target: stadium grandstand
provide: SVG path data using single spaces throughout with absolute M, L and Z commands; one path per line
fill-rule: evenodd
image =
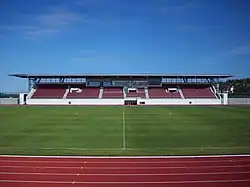
M 219 84 L 220 80 L 232 77 L 231 75 L 175 75 L 153 74 L 115 74 L 77 75 L 52 75 L 18 74 L 11 74 L 11 76 L 28 79 L 29 89 L 29 93 L 20 93 L 20 104 L 35 105 L 215 105 L 228 104 L 227 93 L 220 93 L 219 88 Z

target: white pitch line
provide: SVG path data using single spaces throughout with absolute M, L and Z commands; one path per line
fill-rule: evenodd
M 223 183 L 242 182 L 250 182 L 250 179 L 235 180 L 231 180 L 227 179 L 229 180 L 199 180 L 181 181 L 143 181 L 139 182 L 135 181 L 120 181 L 116 182 L 112 181 L 97 181 L 99 182 L 91 181 L 87 182 L 81 181 L 76 181 L 75 184 L 178 184 L 197 183 Z M 41 181 L 29 180 L 31 181 L 25 180 L 0 180 L 0 183 L 31 183 L 50 184 L 72 184 L 72 181 Z
M 76 173 L 78 174 L 72 173 L 39 173 L 33 172 L 35 173 L 27 172 L 0 172 L 0 174 L 7 175 L 41 175 L 48 176 L 46 175 L 53 176 L 76 176 L 74 175 L 81 176 L 177 176 L 196 175 L 220 175 L 245 174 L 250 174 L 250 171 L 241 172 L 213 172 L 195 173 L 119 173 L 92 173 L 94 174 L 88 173 Z
M 187 160 L 173 161 L 169 160 L 159 161 L 112 161 L 88 161 L 88 163 L 93 164 L 173 164 L 178 163 L 176 164 L 184 163 L 182 164 L 191 163 L 224 163 L 231 162 L 229 163 L 236 162 L 250 162 L 250 159 L 245 160 L 241 159 L 233 160 L 235 159 L 229 159 L 227 160 Z M 87 162 L 85 161 L 60 161 L 42 160 L 37 160 L 39 161 L 31 160 L 1 160 L 0 158 L 0 162 L 11 163 L 43 163 L 66 164 L 80 164 L 84 163 L 86 165 Z
M 139 170 L 139 169 L 146 170 L 144 169 L 149 170 L 155 169 L 153 170 L 162 169 L 186 169 L 197 168 L 195 169 L 202 168 L 239 168 L 250 167 L 250 165 L 221 165 L 217 165 L 215 166 L 164 166 L 154 167 L 156 166 L 148 167 L 86 167 L 83 169 L 102 170 Z M 29 166 L 20 166 L 0 165 L 0 168 L 26 168 L 49 169 L 78 169 L 83 167 L 77 167 L 71 166 L 67 167 L 51 166 L 43 166 L 39 167 Z

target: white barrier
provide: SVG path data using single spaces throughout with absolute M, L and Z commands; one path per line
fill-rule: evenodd
M 27 99 L 27 104 L 30 105 L 124 105 L 124 100 L 126 99 Z M 137 99 L 137 103 L 139 104 L 141 103 L 145 103 L 142 105 L 220 105 L 222 100 L 218 99 Z

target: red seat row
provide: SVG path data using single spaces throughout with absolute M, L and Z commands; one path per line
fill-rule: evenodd
M 36 90 L 32 96 L 32 97 L 37 99 L 42 98 L 57 98 L 55 99 L 63 98 L 67 89 L 67 85 L 46 84 L 42 85 L 37 85 Z M 180 87 L 182 91 L 184 98 L 216 98 L 214 93 L 211 90 L 210 85 L 181 85 Z M 76 90 L 74 89 L 68 92 L 66 98 L 76 99 L 79 98 L 98 98 L 100 93 L 100 87 L 80 87 L 78 86 Z M 181 98 L 181 94 L 178 90 L 174 92 L 169 92 L 167 87 L 152 87 L 148 88 L 149 98 Z M 123 88 L 119 87 L 108 87 L 103 89 L 102 98 L 124 98 Z M 126 97 L 137 97 L 146 98 L 145 88 L 140 88 L 135 92 L 128 92 Z

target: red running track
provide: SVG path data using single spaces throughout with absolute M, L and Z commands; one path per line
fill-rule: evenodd
M 5 156 L 0 156 L 0 186 L 9 187 L 61 187 L 78 187 L 82 186 L 93 187 L 170 187 L 222 187 L 250 187 L 250 155 L 248 156 L 223 156 L 219 157 L 214 156 L 204 157 L 53 157 Z

